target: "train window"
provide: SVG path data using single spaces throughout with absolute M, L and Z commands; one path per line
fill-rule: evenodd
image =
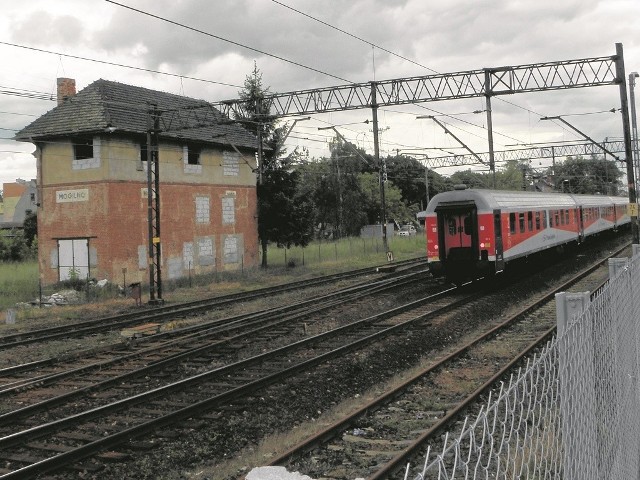
M 510 233 L 515 233 L 516 231 L 516 218 L 515 213 L 510 213 L 509 215 L 509 219 Z
M 448 221 L 448 227 L 449 235 L 455 235 L 457 232 L 457 223 L 455 218 L 449 218 Z
M 533 230 L 533 214 L 530 210 L 527 214 L 527 218 L 528 230 L 531 231 Z
M 546 211 L 544 211 L 542 212 L 543 228 L 547 228 L 547 216 Z
M 554 226 L 553 215 L 553 211 L 550 211 L 549 218 L 549 226 L 552 227 Z
M 560 224 L 560 218 L 559 211 L 555 210 L 557 211 L 554 211 L 555 223 L 556 226 L 559 226 Z
M 537 211 L 535 217 L 535 226 L 536 230 L 540 230 L 541 226 L 541 216 L 539 211 Z
M 569 214 L 569 210 L 565 210 L 565 222 L 567 225 L 570 224 Z
M 524 233 L 525 231 L 525 223 L 524 212 L 520 212 L 519 215 L 519 229 L 520 233 Z
M 467 236 L 472 234 L 472 220 L 471 215 L 467 215 L 464 219 L 464 232 Z
M 494 213 L 494 229 L 496 238 L 498 238 L 502 236 L 501 227 L 501 221 L 500 213 Z

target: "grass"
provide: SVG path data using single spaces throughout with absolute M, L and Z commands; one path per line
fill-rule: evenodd
M 220 272 L 163 282 L 163 298 L 167 301 L 178 302 L 274 285 L 311 277 L 387 263 L 387 256 L 381 238 L 347 238 L 336 241 L 316 241 L 304 248 L 296 247 L 285 249 L 271 245 L 268 250 L 268 266 L 267 270 L 258 268 L 242 269 L 236 272 Z M 17 263 L 0 263 L 0 322 L 4 323 L 7 309 L 14 308 L 17 303 L 33 301 L 39 297 L 38 265 L 36 261 Z M 117 289 L 111 288 L 97 294 L 87 295 L 86 303 L 79 308 L 64 307 L 66 316 L 73 317 L 100 308 L 99 304 L 116 309 L 131 304 L 130 299 L 118 298 Z M 411 237 L 388 237 L 388 244 L 395 261 L 423 256 L 425 251 L 425 236 L 419 234 Z M 43 318 L 51 315 L 50 309 L 37 309 L 19 310 L 18 319 Z M 47 286 L 45 294 L 49 294 L 69 287 Z
M 370 265 L 385 263 L 387 259 L 382 239 L 378 238 L 350 238 L 334 241 L 316 241 L 305 247 L 294 247 L 287 249 L 270 246 L 268 253 L 268 262 L 270 266 L 304 266 L 313 269 L 319 267 L 324 269 L 331 268 L 332 263 L 342 267 L 355 268 L 364 267 Z M 406 237 L 393 236 L 388 238 L 389 249 L 393 254 L 395 260 L 401 260 L 418 256 L 426 252 L 425 236 L 419 234 L 414 236 Z
M 5 263 L 0 262 L 0 309 L 4 310 L 13 306 L 17 303 L 31 301 L 38 298 L 39 290 L 38 277 L 38 266 L 36 261 L 21 262 L 19 263 L 15 262 Z

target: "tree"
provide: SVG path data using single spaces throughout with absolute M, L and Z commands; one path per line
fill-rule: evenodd
M 261 73 L 254 62 L 254 68 L 251 74 L 246 77 L 243 90 L 238 93 L 244 104 L 246 115 L 239 118 L 250 130 L 254 131 L 263 148 L 258 167 L 259 177 L 257 189 L 258 203 L 258 234 L 262 250 L 262 267 L 266 268 L 268 264 L 267 257 L 268 245 L 271 241 L 280 247 L 288 247 L 292 245 L 306 246 L 312 237 L 312 207 L 308 198 L 301 198 L 297 193 L 297 185 L 300 175 L 292 168 L 297 152 L 284 158 L 285 151 L 283 147 L 286 125 L 278 126 L 275 118 L 269 115 L 268 108 L 264 100 L 269 91 L 268 87 L 263 86 Z
M 37 235 L 37 215 L 31 212 L 27 214 L 23 223 L 23 234 L 26 244 L 30 247 L 32 246 L 33 242 Z
M 564 162 L 556 164 L 555 171 L 553 176 L 557 190 L 569 193 L 586 194 L 618 195 L 620 187 L 622 183 L 620 180 L 622 173 L 615 161 L 608 160 L 598 157 L 587 159 L 578 156 L 576 157 L 568 157 Z

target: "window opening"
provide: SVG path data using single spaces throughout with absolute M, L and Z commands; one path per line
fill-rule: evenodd
M 525 219 L 524 212 L 520 212 L 519 215 L 519 229 L 520 233 L 526 232 L 525 231 Z
M 191 146 L 189 147 L 188 148 L 187 163 L 190 165 L 199 165 L 200 163 L 200 156 L 201 150 L 198 148 Z
M 467 236 L 472 234 L 472 220 L 471 215 L 467 215 L 464 219 L 464 232 Z
M 85 159 L 89 159 L 94 157 L 93 150 L 93 138 L 80 138 L 75 141 L 74 146 L 74 159 L 79 160 Z

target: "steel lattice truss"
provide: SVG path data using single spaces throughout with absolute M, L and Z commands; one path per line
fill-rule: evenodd
M 507 94 L 586 87 L 616 84 L 622 80 L 615 78 L 615 56 L 483 69 L 454 73 L 423 76 L 353 84 L 275 94 L 265 97 L 265 104 L 271 116 L 279 117 L 357 109 L 376 106 L 387 106 Z M 243 102 L 239 100 L 230 100 L 213 105 L 228 116 L 246 116 Z M 376 105 L 371 101 L 375 90 Z
M 378 107 L 508 94 L 576 88 L 618 84 L 623 80 L 616 77 L 616 55 L 612 56 L 482 69 L 462 72 L 421 76 L 303 90 L 265 96 L 263 104 L 266 117 L 281 117 Z M 161 121 L 163 131 L 178 130 L 228 122 L 230 118 L 246 118 L 250 116 L 245 109 L 246 104 L 239 99 L 230 100 L 164 112 Z M 376 103 L 372 102 L 374 91 Z
M 496 163 L 514 160 L 520 161 L 547 158 L 571 156 L 602 155 L 604 151 L 599 146 L 591 143 L 572 144 L 548 146 L 535 148 L 517 149 L 493 152 Z M 428 168 L 437 168 L 484 164 L 489 164 L 489 153 L 486 152 L 477 154 L 480 159 L 470 154 L 453 155 L 421 159 L 421 162 Z M 600 144 L 612 153 L 625 153 L 625 145 L 623 141 L 611 141 Z

